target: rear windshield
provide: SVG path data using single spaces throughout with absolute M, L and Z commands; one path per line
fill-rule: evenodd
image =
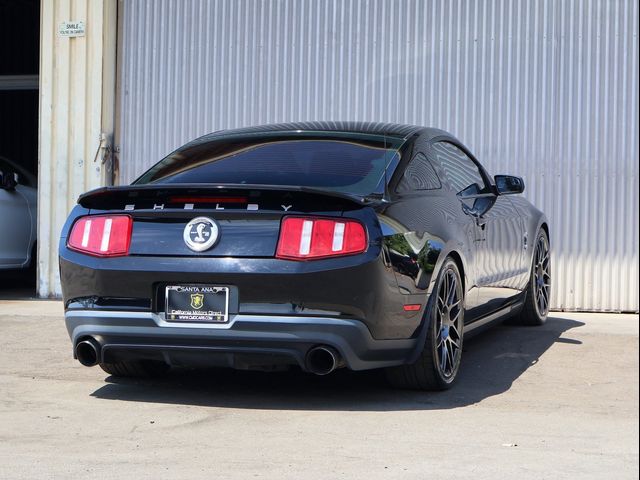
M 208 141 L 197 140 L 179 149 L 161 161 L 140 177 L 134 184 L 238 184 L 292 186 L 302 186 L 362 195 L 383 192 L 386 166 L 389 177 L 399 160 L 398 146 L 399 140 L 380 137 L 345 138 L 322 138 L 318 137 L 300 138 L 272 137 L 250 138 L 219 138 Z

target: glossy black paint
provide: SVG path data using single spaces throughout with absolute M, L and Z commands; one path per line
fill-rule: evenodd
M 370 368 L 408 362 L 419 352 L 430 296 L 444 259 L 450 256 L 457 262 L 463 278 L 465 303 L 465 323 L 469 330 L 498 320 L 520 306 L 531 268 L 533 239 L 540 228 L 547 228 L 545 216 L 520 195 L 502 195 L 491 176 L 478 164 L 485 184 L 455 192 L 434 156 L 432 146 L 439 141 L 455 145 L 475 161 L 472 155 L 457 139 L 440 130 L 390 124 L 316 123 L 276 125 L 216 133 L 195 140 L 201 144 L 226 137 L 271 133 L 293 140 L 310 131 L 359 132 L 402 139 L 399 164 L 389 173 L 385 190 L 370 196 L 317 190 L 310 188 L 255 185 L 143 185 L 103 188 L 81 196 L 63 229 L 59 248 L 62 288 L 67 311 L 91 311 L 96 318 L 90 328 L 76 319 L 66 322 L 74 344 L 86 334 L 100 336 L 106 322 L 100 320 L 100 311 L 148 312 L 161 320 L 164 301 L 164 285 L 180 283 L 201 283 L 231 286 L 230 317 L 259 316 L 266 318 L 292 318 L 304 321 L 327 320 L 325 342 L 347 356 L 347 367 Z M 299 262 L 274 259 L 281 218 L 288 214 L 354 218 L 365 224 L 369 237 L 369 247 L 364 254 L 315 261 Z M 128 213 L 135 219 L 129 257 L 96 258 L 68 250 L 65 240 L 74 221 L 80 216 L 101 213 Z M 220 242 L 211 250 L 200 254 L 188 250 L 182 239 L 182 229 L 191 218 L 203 215 L 216 219 L 221 228 Z M 440 189 L 412 191 L 398 188 L 409 165 L 419 154 L 428 157 L 440 181 Z M 192 209 L 170 199 L 176 196 L 246 196 L 248 201 L 234 204 L 201 204 Z M 333 318 L 359 322 L 366 328 L 348 339 L 354 351 L 346 355 L 341 330 L 330 327 Z M 291 342 L 281 330 L 274 344 L 264 349 L 271 351 Z M 224 345 L 225 352 L 242 351 L 242 342 L 234 334 L 232 344 Z M 152 342 L 158 326 L 145 332 L 146 343 Z M 409 313 L 402 308 L 407 304 L 420 304 L 420 310 Z M 403 347 L 390 343 L 385 354 L 384 342 L 407 340 Z M 514 182 L 503 180 L 502 188 L 516 189 Z M 259 343 L 264 331 L 251 339 L 250 331 L 246 340 Z M 128 343 L 123 332 L 117 342 Z M 216 349 L 225 340 L 216 337 Z M 259 207 L 248 211 L 246 202 Z M 166 329 L 162 341 L 167 344 Z
M 497 193 L 501 195 L 518 194 L 523 193 L 525 188 L 524 181 L 522 178 L 514 176 L 504 175 L 495 175 L 494 180 L 495 184 Z
M 230 285 L 239 291 L 239 299 L 230 303 L 230 314 L 257 314 L 272 315 L 323 316 L 358 319 L 366 324 L 373 337 L 379 339 L 410 338 L 419 325 L 420 313 L 403 311 L 394 276 L 382 261 L 380 237 L 370 236 L 369 250 L 361 255 L 332 259 L 302 262 L 265 258 L 215 257 L 203 255 L 180 256 L 142 255 L 113 258 L 94 258 L 68 250 L 60 257 L 61 277 L 64 297 L 69 308 L 85 308 L 86 300 L 93 297 L 115 299 L 135 299 L 144 301 L 148 311 L 161 312 L 164 304 L 164 287 L 168 284 L 205 284 Z M 374 213 L 370 210 L 369 231 L 375 230 Z M 365 210 L 353 216 L 363 221 L 367 220 Z M 111 308 L 117 308 L 111 300 Z

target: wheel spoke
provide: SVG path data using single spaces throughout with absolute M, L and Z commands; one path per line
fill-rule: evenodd
M 542 295 L 541 291 L 538 289 L 537 293 L 536 302 L 541 313 L 543 312 L 542 307 L 543 309 L 542 304 L 543 302 Z
M 545 300 L 546 301 L 548 302 L 548 290 L 546 288 L 542 288 L 540 289 Z
M 441 365 L 441 370 L 444 374 L 445 371 L 447 358 L 447 351 L 446 342 L 443 342 L 441 350 L 441 359 L 440 367 Z
M 459 340 L 460 336 L 458 329 L 455 325 L 452 324 L 449 328 L 450 328 L 450 336 L 451 336 L 452 331 Z
M 444 280 L 442 288 L 442 301 L 445 306 L 447 303 L 448 294 L 449 286 L 449 279 L 448 274 L 445 273 Z
M 450 373 L 452 373 L 454 368 L 454 355 L 452 349 L 450 349 L 448 348 L 447 350 L 449 366 L 450 368 Z
M 450 307 L 454 300 L 455 300 L 456 288 L 457 287 L 455 277 L 454 278 L 452 274 L 450 281 L 450 291 L 448 292 L 447 303 Z

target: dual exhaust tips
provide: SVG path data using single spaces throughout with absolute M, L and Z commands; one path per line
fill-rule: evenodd
M 310 349 L 307 353 L 305 363 L 308 371 L 317 375 L 326 375 L 345 365 L 339 353 L 333 347 L 325 346 L 317 346 Z M 100 345 L 94 338 L 88 338 L 79 342 L 76 346 L 75 352 L 78 360 L 82 365 L 89 367 L 97 365 L 100 359 Z

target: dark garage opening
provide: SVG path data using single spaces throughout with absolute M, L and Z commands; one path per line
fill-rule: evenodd
M 0 299 L 34 297 L 36 293 L 35 221 L 37 217 L 35 204 L 38 169 L 38 96 L 40 0 L 0 0 L 0 170 L 4 184 L 0 190 Z M 14 187 L 6 184 L 6 179 L 10 176 L 19 183 Z

